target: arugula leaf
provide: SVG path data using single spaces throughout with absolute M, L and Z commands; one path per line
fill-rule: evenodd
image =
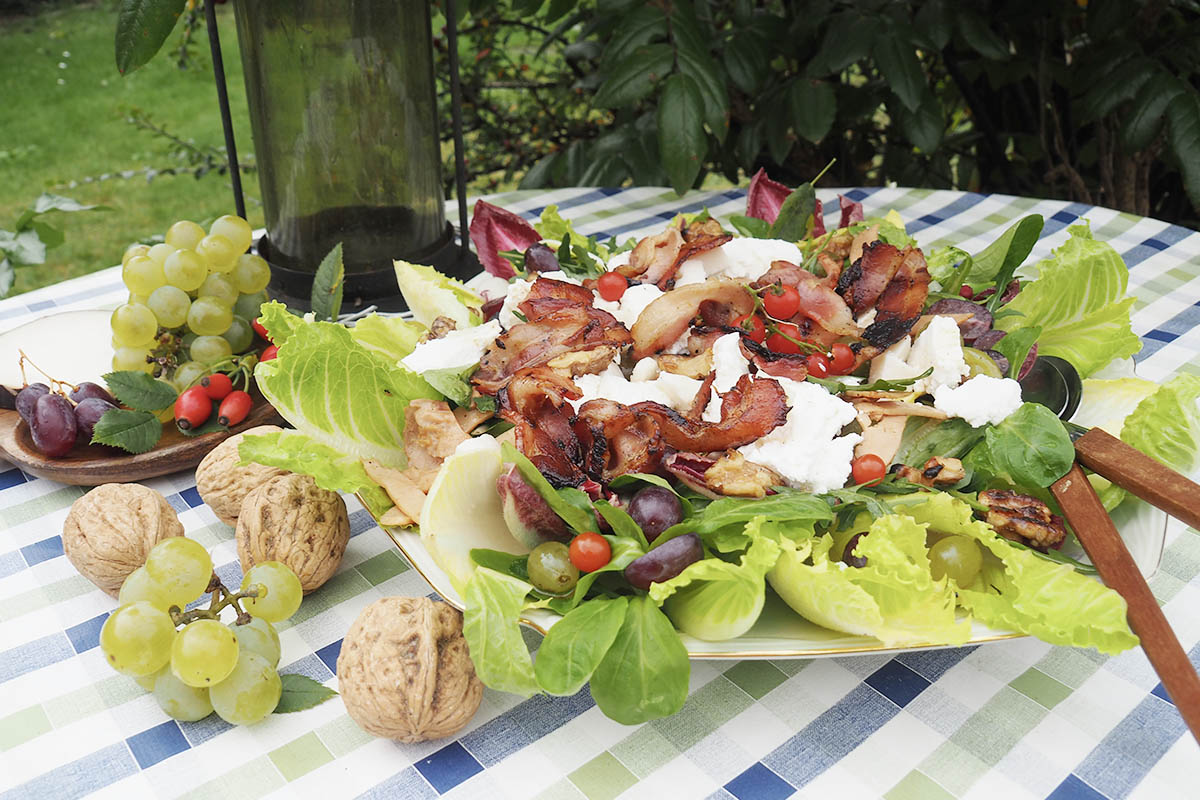
M 539 687 L 530 656 L 519 626 L 519 616 L 525 605 L 525 598 L 532 588 L 528 583 L 485 567 L 477 567 L 466 585 L 463 631 L 476 672 L 481 680 L 493 689 L 527 697 L 539 692 Z
M 279 701 L 273 712 L 277 714 L 290 713 L 314 707 L 337 695 L 336 691 L 304 675 L 288 673 L 279 675 L 282 686 L 282 690 Z
M 896 379 L 882 379 L 868 384 L 850 384 L 834 379 L 824 379 L 809 375 L 805 379 L 811 382 L 820 385 L 832 394 L 840 394 L 850 391 L 901 391 L 909 388 L 916 382 L 932 374 L 932 367 L 919 375 L 910 378 Z
M 427 383 L 457 405 L 461 407 L 468 405 L 473 390 L 468 378 L 479 368 L 476 363 L 464 368 L 454 368 L 423 371 L 420 375 Z
M 139 410 L 108 409 L 95 424 L 91 443 L 114 446 L 133 454 L 139 454 L 149 451 L 157 444 L 162 434 L 162 424 L 153 413 Z
M 596 529 L 595 516 L 569 500 L 552 486 L 535 466 L 509 442 L 503 442 L 502 447 L 502 458 L 504 462 L 514 463 L 522 477 L 534 489 L 567 524 L 578 532 L 583 532 Z
M 314 277 L 311 295 L 311 308 L 317 320 L 336 321 L 341 309 L 344 285 L 344 265 L 341 241 L 322 259 Z
M 171 406 L 177 399 L 178 393 L 172 386 L 143 372 L 135 371 L 118 371 L 105 374 L 103 379 L 117 401 L 123 405 L 138 411 L 160 411 Z
M 592 675 L 616 638 L 624 622 L 629 601 L 624 597 L 608 598 L 595 598 L 579 605 L 551 627 L 539 647 L 534 668 L 539 683 L 544 690 L 553 695 L 568 696 L 577 693 Z
M 1044 220 L 1041 215 L 1033 214 L 1020 219 L 983 250 L 973 256 L 969 271 L 965 276 L 965 281 L 977 290 L 993 284 L 997 287 L 995 296 L 1001 296 L 1015 271 L 1029 254 L 1036 243 L 1044 225 Z
M 639 595 L 630 598 L 624 620 L 615 638 L 592 675 L 591 692 L 598 706 L 605 715 L 623 724 L 634 725 L 674 714 L 682 707 L 687 698 L 690 669 L 687 652 L 673 626 L 665 615 L 648 596 Z
M 604 500 L 598 500 L 593 503 L 595 508 L 608 523 L 616 535 L 636 540 L 644 550 L 649 550 L 650 546 L 642 529 L 632 517 L 625 511 L 612 505 Z

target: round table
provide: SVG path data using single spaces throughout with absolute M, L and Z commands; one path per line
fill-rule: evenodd
M 585 689 L 575 696 L 521 698 L 488 690 L 470 725 L 454 739 L 408 745 L 374 738 L 356 727 L 337 698 L 304 712 L 272 716 L 254 727 L 232 727 L 213 716 L 196 724 L 167 720 L 150 696 L 108 667 L 97 646 L 99 630 L 116 603 L 75 572 L 63 554 L 60 532 L 68 507 L 84 490 L 34 478 L 0 463 L 0 798 L 143 797 L 299 796 L 582 798 L 642 797 L 837 798 L 1155 798 L 1195 796 L 1200 752 L 1139 649 L 1114 658 L 1025 639 L 965 648 L 797 661 L 693 661 L 689 701 L 677 715 L 633 728 L 605 719 Z M 845 191 L 875 215 L 895 208 L 924 248 L 951 243 L 975 253 L 1020 215 L 1040 212 L 1047 222 L 1031 258 L 1043 258 L 1068 238 L 1067 227 L 1088 219 L 1096 238 L 1111 242 L 1130 268 L 1134 331 L 1143 338 L 1138 374 L 1160 382 L 1179 370 L 1200 373 L 1200 232 L 1081 203 L 928 190 L 869 188 Z M 426 595 L 432 591 L 353 497 L 349 497 L 352 537 L 338 574 L 281 626 L 282 672 L 302 673 L 336 688 L 335 667 L 343 635 L 361 609 L 383 595 Z M 585 233 L 627 238 L 657 231 L 678 212 L 707 208 L 716 216 L 744 213 L 745 191 L 693 192 L 681 198 L 661 188 L 520 191 L 487 199 L 531 218 L 553 203 Z M 1149 582 L 1194 663 L 1200 659 L 1200 534 L 1171 521 L 1161 568 Z M 113 307 L 126 297 L 117 267 L 0 302 L 0 331 L 60 310 Z M 190 471 L 145 482 L 168 498 L 189 534 L 209 548 L 226 584 L 240 581 L 233 532 L 202 503 Z M 830 228 L 837 224 L 836 190 L 820 190 Z

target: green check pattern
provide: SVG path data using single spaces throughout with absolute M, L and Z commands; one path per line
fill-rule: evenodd
M 605 719 L 587 695 L 522 699 L 488 690 L 479 713 L 455 739 L 409 745 L 374 739 L 351 722 L 339 699 L 247 728 L 233 728 L 214 717 L 194 724 L 166 720 L 148 694 L 107 667 L 97 645 L 99 629 L 116 604 L 75 572 L 63 555 L 59 534 L 68 508 L 83 490 L 33 478 L 0 461 L 0 798 L 157 797 L 291 796 L 584 798 L 598 800 L 621 797 L 812 798 L 1169 798 L 1195 797 L 1200 753 L 1140 650 L 1113 658 L 1021 639 L 974 647 L 814 660 L 693 661 L 689 700 L 679 715 L 632 728 Z M 1200 233 L 1098 207 L 1056 201 L 883 187 L 847 191 L 873 215 L 894 207 L 925 247 L 953 243 L 976 252 L 1014 219 L 1036 211 L 1047 219 L 1033 257 L 1044 257 L 1067 238 L 1066 227 L 1087 218 L 1097 238 L 1111 242 L 1129 265 L 1135 331 L 1143 340 L 1138 374 L 1159 381 L 1180 370 L 1200 374 Z M 430 595 L 431 589 L 354 499 L 350 498 L 352 538 L 339 572 L 281 628 L 282 668 L 336 687 L 335 664 L 344 634 L 361 608 L 383 595 Z M 585 233 L 633 237 L 656 231 L 677 212 L 709 208 L 717 217 L 744 211 L 744 190 L 675 195 L 667 189 L 566 189 L 501 195 L 489 200 L 530 217 L 552 202 Z M 1151 586 L 1193 661 L 1200 662 L 1200 534 L 1172 521 L 1163 562 Z M 0 302 L 0 330 L 61 310 L 115 307 L 126 296 L 115 268 Z M 209 548 L 224 580 L 241 581 L 232 532 L 200 501 L 190 472 L 145 482 L 168 498 L 189 534 Z M 836 190 L 820 191 L 830 225 L 837 221 Z M 531 649 L 540 638 L 526 631 Z

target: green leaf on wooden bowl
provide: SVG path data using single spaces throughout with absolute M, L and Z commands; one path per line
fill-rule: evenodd
M 151 413 L 146 411 L 122 409 L 110 409 L 101 416 L 94 428 L 92 443 L 114 446 L 134 454 L 145 453 L 155 446 L 161 437 L 163 424 Z
M 117 371 L 105 374 L 103 378 L 110 391 L 119 403 L 135 410 L 152 412 L 164 409 L 172 405 L 178 397 L 178 392 L 171 386 L 163 381 L 158 380 L 143 372 L 135 371 Z

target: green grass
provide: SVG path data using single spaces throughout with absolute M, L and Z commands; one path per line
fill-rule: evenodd
M 189 175 L 82 181 L 127 170 L 184 166 L 171 155 L 171 144 L 126 122 L 130 110 L 139 108 L 176 135 L 206 147 L 224 144 L 204 26 L 194 39 L 192 68 L 180 71 L 166 48 L 148 65 L 124 78 L 117 72 L 114 61 L 115 2 L 102 2 L 61 6 L 32 17 L 0 20 L 0 130 L 0 229 L 11 229 L 16 217 L 45 190 L 113 209 L 105 212 L 53 213 L 45 219 L 65 231 L 66 243 L 49 253 L 45 265 L 18 268 L 13 295 L 118 263 L 125 247 L 133 241 L 164 233 L 169 223 L 186 218 L 203 223 L 234 210 L 228 177 L 213 173 L 199 180 Z M 252 146 L 232 4 L 217 6 L 235 131 L 244 162 Z M 256 176 L 251 174 L 243 178 L 251 224 L 263 225 Z M 179 29 L 167 41 L 167 49 L 178 45 Z

